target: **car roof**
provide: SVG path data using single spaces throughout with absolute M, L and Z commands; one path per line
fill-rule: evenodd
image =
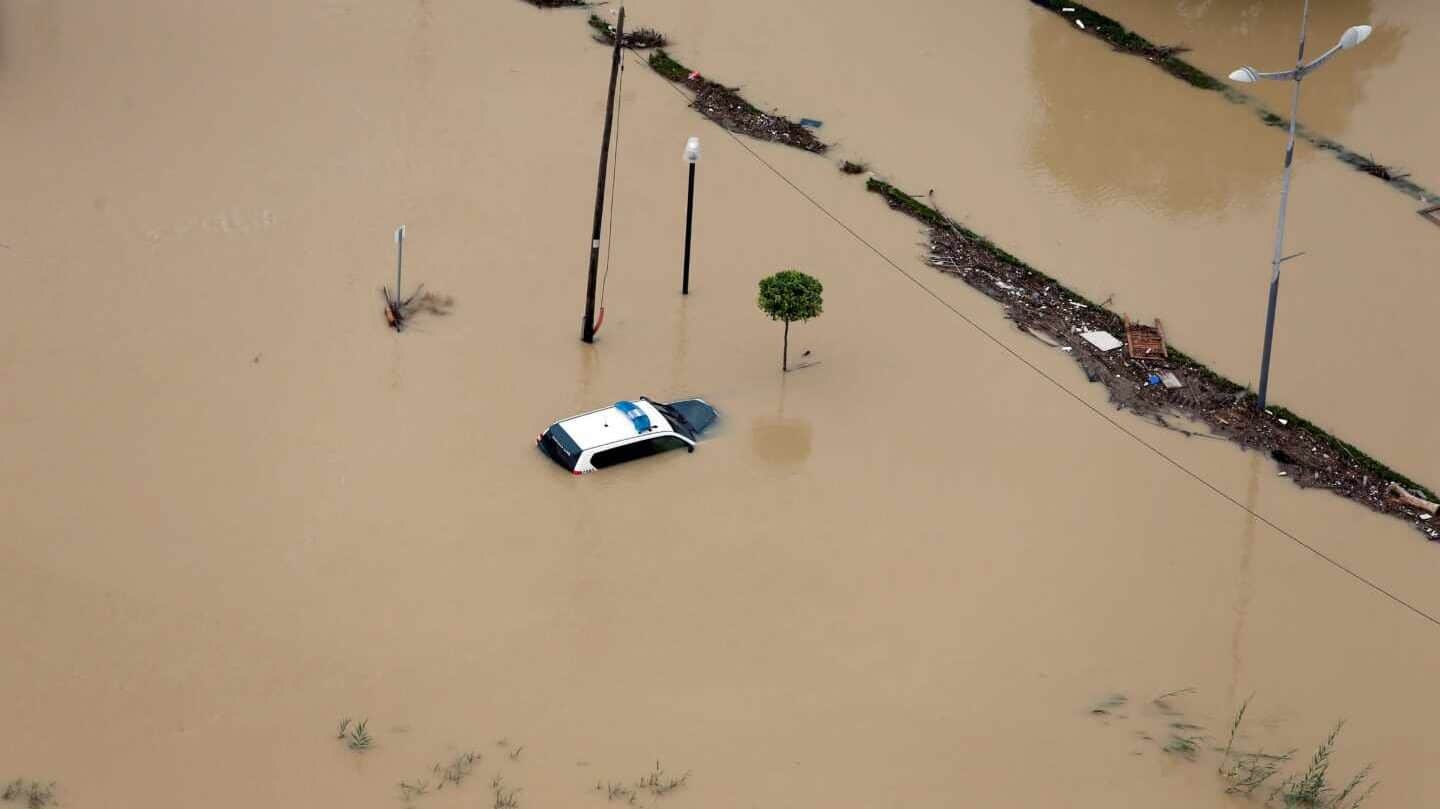
M 647 400 L 631 400 L 559 421 L 557 424 L 569 434 L 582 451 L 613 443 L 639 435 L 635 421 L 624 411 L 629 410 L 648 419 L 651 428 L 647 433 L 656 435 L 673 432 L 673 428 L 663 414 Z

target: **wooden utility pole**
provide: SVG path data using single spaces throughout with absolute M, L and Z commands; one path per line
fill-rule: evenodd
M 615 42 L 612 57 L 612 64 L 600 156 L 595 210 L 593 223 L 592 238 L 581 339 L 587 343 L 593 343 L 595 331 L 594 315 L 599 256 L 602 231 L 604 196 L 606 184 L 611 133 L 618 76 L 620 68 L 621 44 L 623 40 L 624 7 L 619 10 L 615 33 Z

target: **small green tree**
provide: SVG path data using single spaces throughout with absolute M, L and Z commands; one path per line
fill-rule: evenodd
M 784 342 L 782 356 L 782 371 L 788 371 L 788 331 L 790 323 L 797 320 L 805 321 L 818 316 L 822 313 L 823 303 L 822 297 L 823 285 L 815 278 L 797 270 L 785 270 L 760 280 L 759 286 L 758 306 L 770 319 L 784 321 Z

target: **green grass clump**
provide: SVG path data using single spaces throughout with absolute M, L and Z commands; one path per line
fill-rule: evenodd
M 674 59 L 663 49 L 658 49 L 650 55 L 648 62 L 650 67 L 666 79 L 673 82 L 682 82 L 686 80 L 692 71 Z
M 1273 777 L 1292 756 L 1294 750 L 1281 754 L 1267 754 L 1263 750 L 1253 753 L 1236 753 L 1234 746 L 1235 740 L 1252 697 L 1245 700 L 1240 707 L 1232 723 L 1229 736 L 1218 771 L 1228 782 L 1226 793 L 1249 796 Z
M 367 731 L 368 720 L 362 720 L 352 726 L 350 718 L 343 718 L 339 723 L 337 730 L 337 739 L 344 740 L 348 748 L 355 751 L 364 751 L 373 746 L 373 739 Z
M 867 181 L 867 190 L 881 195 L 892 208 L 899 210 L 931 227 L 940 228 L 947 226 L 948 220 L 936 210 L 889 184 L 878 179 L 872 178 Z
M 1292 775 L 1273 788 L 1266 802 L 1267 806 L 1277 804 L 1287 809 L 1358 809 L 1370 796 L 1379 784 L 1370 780 L 1372 765 L 1366 765 L 1338 790 L 1330 782 L 1329 773 L 1337 739 L 1346 722 L 1340 720 L 1317 748 L 1304 772 Z M 1235 741 L 1252 698 L 1247 698 L 1241 705 L 1233 721 L 1218 771 L 1229 783 L 1226 793 L 1249 796 L 1276 775 L 1293 756 L 1294 750 L 1280 754 L 1236 752 Z
M 1278 800 L 1287 809 L 1356 809 L 1367 800 L 1379 783 L 1369 782 L 1372 765 L 1365 765 L 1338 793 L 1329 781 L 1329 770 L 1336 740 L 1345 723 L 1342 719 L 1316 750 L 1305 772 L 1286 779 L 1272 792 L 1271 800 Z M 1363 786 L 1363 791 L 1355 792 Z

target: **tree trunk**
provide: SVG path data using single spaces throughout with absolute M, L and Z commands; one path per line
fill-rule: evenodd
M 788 372 L 788 336 L 789 320 L 784 321 L 784 339 L 782 355 L 782 372 Z

